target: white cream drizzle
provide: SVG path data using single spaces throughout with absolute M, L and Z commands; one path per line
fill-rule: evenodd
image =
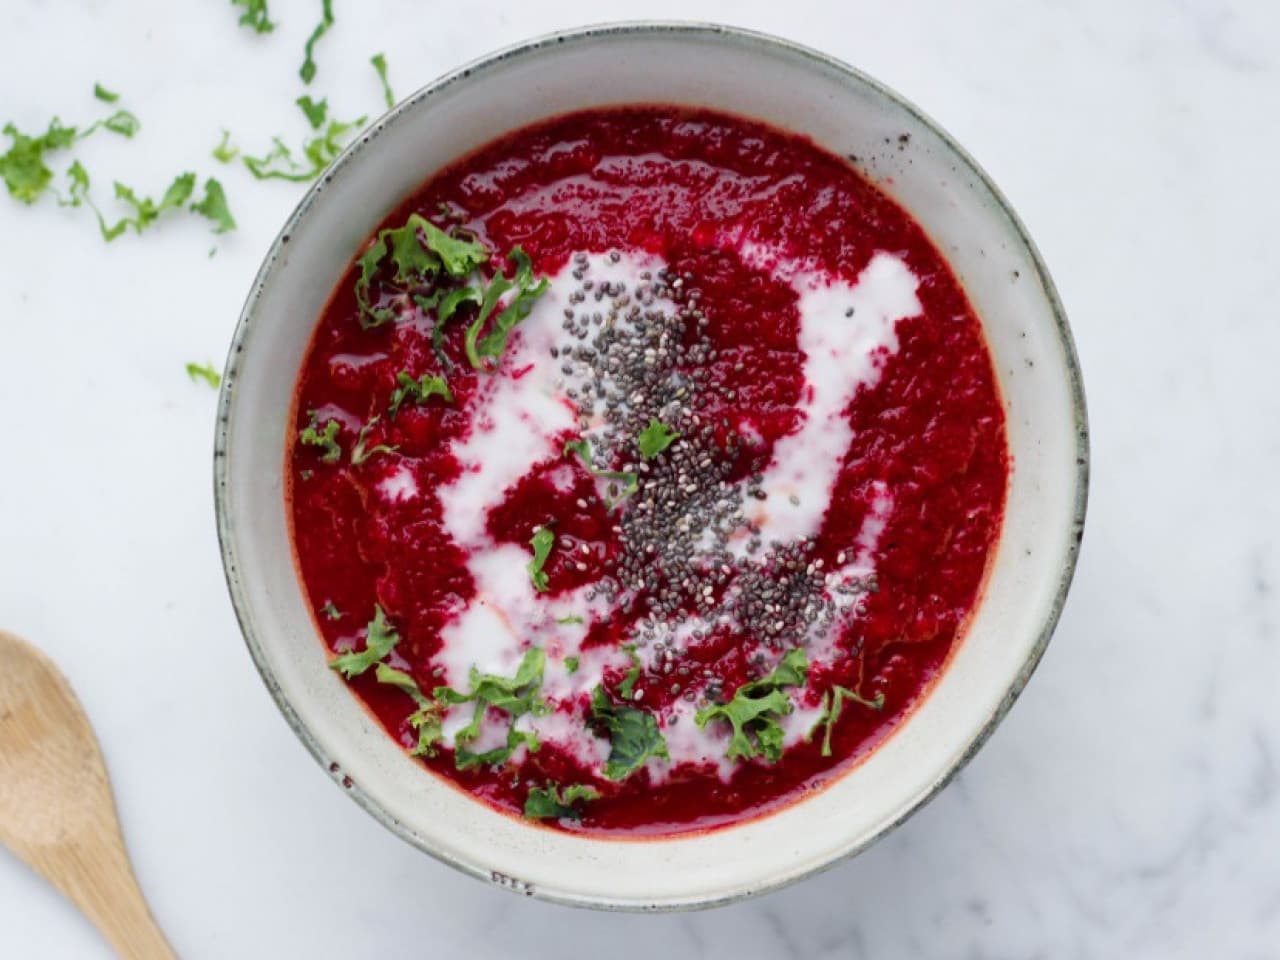
M 377 485 L 378 490 L 387 501 L 394 503 L 408 501 L 419 495 L 419 488 L 417 482 L 411 469 L 402 464 L 397 466 L 386 475 Z
M 748 501 L 747 516 L 759 526 L 764 543 L 787 543 L 817 534 L 829 506 L 835 482 L 854 434 L 844 412 L 860 388 L 876 384 L 885 358 L 897 351 L 896 322 L 919 314 L 922 308 L 915 293 L 919 281 L 899 257 L 878 252 L 852 285 L 795 267 L 785 271 L 797 292 L 800 318 L 799 346 L 806 356 L 803 365 L 804 386 L 799 409 L 804 417 L 799 430 L 777 441 L 762 483 L 767 499 Z M 745 536 L 735 540 L 736 551 L 745 555 Z

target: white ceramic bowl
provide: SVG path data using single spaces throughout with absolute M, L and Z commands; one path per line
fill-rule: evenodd
M 919 110 L 871 79 L 823 55 L 767 36 L 713 26 L 638 24 L 589 28 L 525 43 L 464 67 L 412 96 L 371 127 L 306 195 L 265 258 L 236 330 L 222 390 L 215 454 L 215 490 L 220 538 L 231 595 L 252 656 L 285 717 L 314 756 L 358 803 L 403 838 L 452 866 L 519 893 L 577 905 L 644 910 L 714 905 L 778 887 L 855 853 L 902 821 L 945 784 L 983 742 L 1023 687 L 1048 642 L 1071 580 L 1084 516 L 1087 476 L 1086 416 L 1080 377 L 1069 331 L 1047 271 L 1014 213 L 976 163 Z M 304 350 L 328 295 L 361 242 L 404 197 L 442 166 L 499 135 L 538 119 L 578 109 L 627 102 L 688 103 L 751 117 L 807 136 L 836 154 L 857 156 L 859 165 L 921 223 L 952 264 L 983 322 L 1005 400 L 1013 465 L 1005 521 L 986 592 L 954 659 L 925 701 L 883 746 L 831 786 L 775 814 L 707 834 L 648 841 L 586 839 L 532 826 L 493 811 L 412 762 L 328 667 L 294 568 L 282 484 L 291 399 Z

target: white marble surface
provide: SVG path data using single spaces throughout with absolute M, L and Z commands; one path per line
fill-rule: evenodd
M 345 116 L 379 108 L 369 54 L 384 49 L 402 94 L 463 60 L 531 34 L 594 20 L 662 16 L 730 20 L 815 45 L 864 68 L 917 101 L 965 143 L 1021 211 L 1054 272 L 1077 334 L 1094 424 L 1094 488 L 1083 557 L 1068 610 L 1039 672 L 1003 727 L 954 785 L 898 832 L 855 861 L 768 898 L 700 915 L 651 917 L 596 915 L 521 900 L 450 872 L 392 837 L 331 786 L 276 713 L 240 642 L 217 562 L 209 477 L 214 394 L 185 380 L 185 360 L 220 360 L 258 258 L 301 189 L 222 171 L 242 230 L 211 247 L 203 223 L 182 218 L 104 249 L 88 219 L 46 203 L 29 211 L 0 196 L 0 623 L 41 643 L 66 669 L 98 727 L 141 882 L 183 957 L 287 958 L 464 955 L 475 957 L 1259 958 L 1280 956 L 1280 601 L 1280 398 L 1274 366 L 1280 351 L 1280 206 L 1275 159 L 1280 145 L 1280 6 L 1260 0 L 909 2 L 557 2 L 447 6 L 407 0 L 336 0 L 338 25 L 320 47 L 318 88 Z M 81 154 L 101 184 L 118 175 L 153 191 L 180 168 L 215 172 L 207 153 L 224 125 L 251 146 L 282 130 L 298 137 L 296 64 L 319 2 L 272 0 L 282 28 L 264 39 L 238 29 L 224 0 L 6 0 L 0 32 L 0 118 L 34 128 L 55 111 L 71 122 L 97 113 L 88 91 L 96 79 L 122 91 L 145 125 L 138 141 L 89 140 Z M 93 931 L 21 864 L 0 850 L 0 958 L 106 957 Z

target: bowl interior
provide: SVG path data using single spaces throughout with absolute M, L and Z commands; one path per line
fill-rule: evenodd
M 1049 279 L 1017 221 L 973 163 L 922 115 L 871 81 L 819 55 L 760 36 L 712 28 L 652 26 L 597 28 L 543 40 L 486 59 L 420 92 L 372 128 L 307 196 L 268 257 L 237 329 L 222 397 L 215 472 L 219 522 L 230 586 L 251 651 L 281 709 L 312 752 L 361 803 L 407 840 L 456 866 L 521 892 L 574 903 L 639 909 L 707 905 L 768 889 L 816 870 L 868 844 L 928 798 L 977 746 L 1025 682 L 1051 632 L 1073 566 L 1084 495 L 1084 413 L 1074 355 Z M 714 833 L 647 842 L 582 839 L 528 825 L 498 814 L 410 762 L 326 665 L 293 566 L 282 487 L 285 437 L 294 382 L 307 342 L 333 284 L 362 240 L 401 199 L 441 166 L 504 132 L 545 117 L 587 107 L 632 102 L 666 102 L 703 106 L 755 118 L 808 136 L 834 153 L 855 155 L 864 170 L 918 219 L 950 261 L 982 318 L 1006 402 L 1013 467 L 1005 524 L 984 599 L 951 664 L 926 701 L 887 743 L 835 784 L 776 814 Z

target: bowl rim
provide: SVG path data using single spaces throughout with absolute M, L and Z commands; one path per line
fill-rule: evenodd
M 227 500 L 230 421 L 240 358 L 265 282 L 319 194 L 382 131 L 442 90 L 511 60 L 532 56 L 548 49 L 621 36 L 646 35 L 709 37 L 797 57 L 860 84 L 886 98 L 936 135 L 990 194 L 997 210 L 1030 258 L 1049 307 L 1063 355 L 1071 402 L 1076 449 L 1075 496 L 1067 545 L 1058 562 L 1059 578 L 1054 598 L 1031 649 L 1002 698 L 953 763 L 932 784 L 871 835 L 805 872 L 768 881 L 746 890 L 669 903 L 630 902 L 551 892 L 538 888 L 523 892 L 545 901 L 609 911 L 642 912 L 706 909 L 758 896 L 821 873 L 858 854 L 893 831 L 938 794 L 976 755 L 1017 700 L 1042 658 L 1061 615 L 1077 565 L 1087 510 L 1090 470 L 1089 427 L 1082 374 L 1073 337 L 1059 295 L 1037 246 L 1007 198 L 977 161 L 944 128 L 908 99 L 855 67 L 813 48 L 761 31 L 705 21 L 633 20 L 592 24 L 548 33 L 500 48 L 450 70 L 395 105 L 357 136 L 305 193 L 273 241 L 255 277 L 234 330 L 224 371 L 215 424 L 213 478 L 216 525 L 225 578 L 239 627 L 259 675 L 289 726 L 323 769 L 333 770 L 333 760 L 286 696 L 269 663 L 242 589 L 230 507 Z M 491 869 L 439 851 L 407 828 L 358 784 L 343 791 L 394 835 L 446 865 L 481 880 L 493 880 Z

